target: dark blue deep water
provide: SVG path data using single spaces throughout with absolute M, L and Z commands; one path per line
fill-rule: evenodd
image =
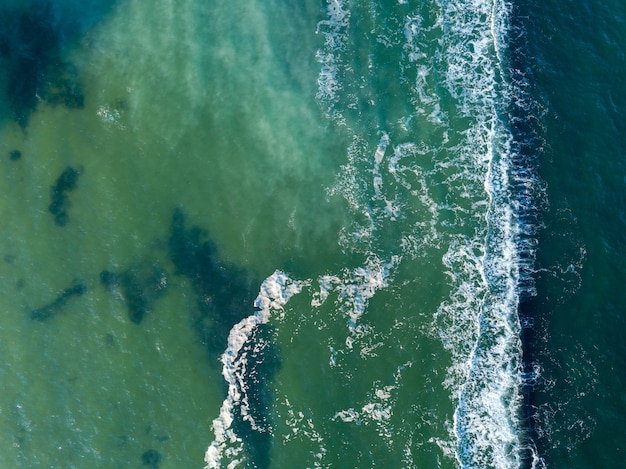
M 624 440 L 621 428 L 626 411 L 626 375 L 623 364 L 626 358 L 626 347 L 623 334 L 626 326 L 624 279 L 626 268 L 626 200 L 625 196 L 626 172 L 626 90 L 623 85 L 626 74 L 626 6 L 621 2 L 522 2 L 518 10 L 525 27 L 528 46 L 524 54 L 532 89 L 543 109 L 540 118 L 544 143 L 537 165 L 546 190 L 541 212 L 543 226 L 538 235 L 537 296 L 528 305 L 535 318 L 535 334 L 531 342 L 540 375 L 531 399 L 539 449 L 549 467 L 618 467 L 623 464 Z

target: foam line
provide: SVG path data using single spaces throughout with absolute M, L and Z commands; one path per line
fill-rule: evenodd
M 506 114 L 511 98 L 504 68 L 508 41 L 508 6 L 501 0 L 474 0 L 465 2 L 453 1 L 440 1 L 444 34 L 442 60 L 446 64 L 445 87 L 457 102 L 457 112 L 470 119 L 462 144 L 457 148 L 460 161 L 477 176 L 482 175 L 487 204 L 484 229 L 474 237 L 459 236 L 450 246 L 444 260 L 455 289 L 449 302 L 443 305 L 439 314 L 447 315 L 451 324 L 464 324 L 451 329 L 441 328 L 440 333 L 446 347 L 452 352 L 453 361 L 447 382 L 456 403 L 452 432 L 455 443 L 455 457 L 460 468 L 481 467 L 512 468 L 520 467 L 522 447 L 520 436 L 521 376 L 521 348 L 519 319 L 517 313 L 519 301 L 520 261 L 518 246 L 520 228 L 516 197 L 511 188 L 511 178 L 514 174 L 512 139 Z
M 206 468 L 215 469 L 220 468 L 224 457 L 228 457 L 231 461 L 228 467 L 235 466 L 241 461 L 239 457 L 243 449 L 243 443 L 232 427 L 234 411 L 240 411 L 244 419 L 249 421 L 254 429 L 254 422 L 248 413 L 245 404 L 247 400 L 246 390 L 243 378 L 246 362 L 246 357 L 240 354 L 243 346 L 250 338 L 255 328 L 261 324 L 266 324 L 270 319 L 271 313 L 282 310 L 291 297 L 301 291 L 305 283 L 291 280 L 288 275 L 276 269 L 272 275 L 265 279 L 260 288 L 259 294 L 255 300 L 254 305 L 256 312 L 242 320 L 231 329 L 228 339 L 228 347 L 221 357 L 223 365 L 222 374 L 228 385 L 228 394 L 221 407 L 219 415 L 213 422 L 214 440 L 209 447 L 205 455 Z

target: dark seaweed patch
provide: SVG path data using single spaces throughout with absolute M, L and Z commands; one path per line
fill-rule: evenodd
M 44 95 L 44 99 L 53 106 L 61 105 L 71 109 L 80 109 L 84 107 L 84 97 L 80 83 L 78 79 L 78 73 L 74 65 L 70 63 L 65 63 L 60 66 L 56 67 L 49 72 L 48 76 L 49 80 Z
M 106 333 L 104 337 L 104 342 L 106 349 L 110 349 L 114 347 L 116 342 L 113 333 Z
M 40 321 L 44 321 L 49 319 L 61 309 L 67 302 L 71 298 L 75 296 L 82 296 L 87 290 L 86 286 L 79 284 L 78 284 L 66 289 L 52 302 L 42 307 L 32 310 L 31 315 L 31 319 Z
M 2 19 L 1 54 L 8 62 L 6 71 L 7 77 L 6 93 L 13 116 L 18 121 L 22 127 L 26 127 L 30 115 L 35 108 L 39 99 L 38 95 L 44 88 L 47 71 L 58 58 L 60 38 L 55 30 L 51 15 L 51 7 L 48 3 L 44 8 L 21 12 L 16 15 L 13 11 L 5 12 Z
M 117 276 L 115 273 L 108 271 L 105 270 L 100 273 L 100 279 L 102 284 L 109 289 L 114 288 L 117 284 Z
M 211 356 L 215 361 L 226 348 L 228 335 L 232 326 L 250 314 L 256 295 L 252 285 L 260 285 L 247 272 L 218 259 L 216 246 L 209 240 L 203 240 L 208 234 L 197 226 L 186 229 L 184 212 L 177 208 L 173 215 L 169 243 L 169 254 L 178 274 L 188 277 L 192 282 L 197 295 L 200 314 L 196 321 L 202 340 L 208 347 Z
M 23 10 L 8 9 L 0 12 L 0 57 L 5 78 L 5 93 L 12 117 L 24 128 L 28 125 L 30 115 L 40 101 L 46 101 L 54 105 L 61 104 L 71 108 L 81 108 L 85 104 L 76 69 L 72 64 L 62 60 L 62 51 L 69 31 L 61 20 L 58 7 L 50 2 L 40 1 Z
M 145 315 L 152 311 L 153 304 L 164 292 L 167 286 L 167 277 L 164 270 L 157 264 L 142 263 L 134 267 L 119 273 L 108 271 L 101 272 L 100 277 L 102 284 L 110 291 L 117 293 L 119 297 L 125 301 L 128 311 L 129 318 L 133 323 L 138 324 L 142 321 Z
M 76 188 L 77 181 L 80 174 L 79 171 L 71 167 L 67 167 L 59 177 L 54 185 L 51 189 L 51 203 L 49 206 L 49 212 L 55 216 L 55 223 L 59 226 L 65 226 L 68 221 L 67 209 L 69 205 L 66 193 L 72 191 Z
M 159 452 L 153 449 L 145 451 L 142 455 L 141 459 L 143 464 L 153 469 L 157 469 L 159 464 L 161 460 L 161 456 Z
M 21 151 L 17 150 L 14 150 L 9 153 L 9 157 L 11 161 L 16 161 L 20 159 L 21 159 L 22 154 Z

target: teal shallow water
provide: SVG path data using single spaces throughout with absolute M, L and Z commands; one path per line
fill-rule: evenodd
M 0 332 L 0 460 L 8 467 L 530 467 L 617 467 L 623 449 L 614 428 L 624 414 L 619 278 L 622 274 L 621 117 L 622 14 L 609 8 L 490 1 L 280 2 L 117 1 L 59 2 L 8 3 L 2 7 L 0 127 L 0 213 L 5 227 L 0 242 L 1 311 Z

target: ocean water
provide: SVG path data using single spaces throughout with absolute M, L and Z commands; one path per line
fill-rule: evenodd
M 620 468 L 626 448 L 620 427 L 626 414 L 623 280 L 626 214 L 624 148 L 626 6 L 618 2 L 463 0 L 300 1 L 98 0 L 4 1 L 0 7 L 0 280 L 0 460 L 2 467 L 413 468 Z

